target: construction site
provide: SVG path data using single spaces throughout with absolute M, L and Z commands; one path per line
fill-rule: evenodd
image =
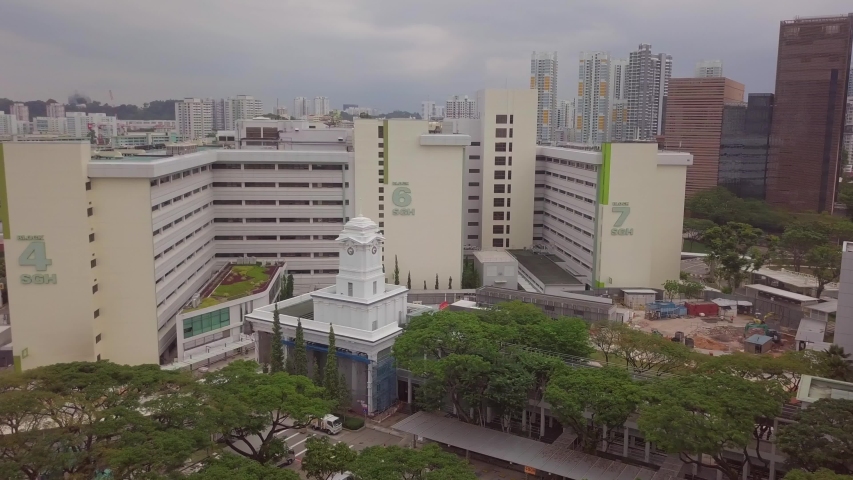
M 718 299 L 711 301 L 678 303 L 657 301 L 631 310 L 625 318 L 625 323 L 639 330 L 683 343 L 696 351 L 713 355 L 741 352 L 764 354 L 780 353 L 797 348 L 796 332 L 785 328 L 772 328 L 774 313 L 753 312 L 751 302 Z

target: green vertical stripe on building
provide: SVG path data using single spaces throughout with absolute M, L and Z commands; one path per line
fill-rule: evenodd
M 3 229 L 3 239 L 10 239 L 10 230 L 9 211 L 5 169 L 4 151 L 4 147 L 2 143 L 0 143 L 0 221 L 2 221 Z
M 609 204 L 609 199 L 611 164 L 611 143 L 602 143 L 602 164 L 599 176 L 599 180 L 598 201 L 600 205 L 605 205 Z
M 389 162 L 390 158 L 389 139 L 389 121 L 384 119 L 383 128 L 383 134 L 384 154 L 383 169 L 384 175 L 383 182 L 386 186 L 389 182 Z

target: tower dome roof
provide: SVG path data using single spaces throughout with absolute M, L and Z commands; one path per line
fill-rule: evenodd
M 384 240 L 384 238 L 379 232 L 379 227 L 377 223 L 366 217 L 360 215 L 353 218 L 345 224 L 344 229 L 338 237 L 336 241 L 342 241 L 351 240 L 363 244 L 370 243 L 377 239 Z

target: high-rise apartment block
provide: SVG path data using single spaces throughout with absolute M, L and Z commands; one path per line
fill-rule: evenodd
M 610 140 L 615 142 L 631 140 L 633 137 L 629 135 L 627 126 L 628 118 L 627 83 L 628 61 L 624 59 L 611 59 L 611 64 L 609 84 L 609 96 L 608 100 L 610 112 L 608 120 L 608 135 Z
M 421 118 L 426 120 L 435 119 L 440 119 L 444 118 L 445 114 L 445 107 L 438 105 L 433 101 L 421 101 Z
M 99 138 L 110 138 L 115 137 L 118 133 L 117 117 L 113 116 L 109 116 L 104 113 L 67 112 L 65 120 L 66 122 L 66 134 L 78 138 L 86 138 L 92 131 Z
M 723 64 L 721 60 L 703 60 L 696 64 L 694 72 L 694 77 L 701 78 L 706 78 L 723 77 Z
M 263 105 L 261 101 L 251 96 L 245 95 L 239 95 L 235 97 L 226 99 L 224 107 L 224 122 L 225 130 L 236 130 L 236 121 L 251 119 L 263 115 Z
M 575 123 L 576 125 L 577 100 L 573 99 L 569 101 L 560 101 L 558 106 L 557 113 L 556 142 L 575 142 Z
M 556 127 L 558 68 L 557 52 L 532 52 L 531 61 L 530 88 L 538 91 L 537 125 L 537 142 L 544 144 L 549 144 L 555 141 L 554 135 Z
M 764 199 L 766 192 L 766 170 L 770 145 L 770 135 L 774 101 L 774 95 L 769 93 L 749 93 L 747 103 L 727 103 L 723 108 L 722 129 L 719 161 L 718 184 L 727 188 L 739 197 L 748 198 Z
M 275 114 L 281 117 L 285 118 L 289 117 L 288 110 L 288 108 L 283 106 L 279 106 L 281 107 L 276 107 L 275 112 Z
M 668 150 L 685 151 L 693 154 L 693 164 L 687 171 L 686 190 L 687 196 L 718 186 L 718 177 L 724 105 L 731 102 L 738 103 L 743 102 L 744 92 L 744 85 L 729 79 L 721 78 L 675 78 L 670 81 L 665 123 L 665 145 Z
M 320 116 L 328 115 L 331 111 L 329 97 L 319 96 L 314 98 L 313 105 L 313 109 L 312 114 Z
M 309 103 L 307 97 L 296 97 L 294 100 L 294 104 L 293 117 L 297 119 L 302 119 L 306 118 L 310 113 Z
M 18 124 L 18 120 L 14 115 L 5 113 L 0 110 L 0 135 L 8 136 L 9 135 L 16 135 L 19 133 Z
M 628 134 L 631 138 L 643 140 L 652 140 L 661 133 L 661 126 L 665 101 L 672 72 L 672 56 L 662 53 L 653 55 L 650 44 L 641 44 L 638 50 L 630 53 L 627 72 Z
M 610 68 L 610 55 L 606 52 L 581 52 L 579 66 L 578 99 L 576 124 L 577 138 L 578 142 L 594 145 L 607 141 L 608 137 L 609 96 Z
M 445 118 L 451 119 L 472 118 L 477 118 L 478 112 L 476 102 L 477 101 L 469 99 L 467 95 L 463 96 L 456 95 L 446 100 L 445 113 Z
M 28 106 L 23 103 L 13 103 L 10 107 L 10 114 L 14 116 L 19 122 L 30 122 L 29 111 Z
M 65 105 L 57 102 L 51 102 L 46 105 L 46 113 L 47 117 L 54 118 L 65 118 Z
M 212 99 L 190 98 L 185 98 L 184 100 L 175 103 L 175 116 L 179 135 L 186 140 L 195 140 L 203 138 L 209 134 L 214 132 L 213 115 L 214 109 L 214 102 Z
M 775 95 L 767 176 L 767 201 L 773 205 L 796 211 L 832 212 L 834 206 L 845 118 L 844 114 L 853 47 L 853 13 L 830 17 L 800 18 L 781 22 L 780 28 Z
M 34 132 L 40 134 L 61 135 L 65 135 L 67 130 L 67 120 L 64 115 L 60 118 L 54 117 L 35 117 L 33 120 L 33 128 Z

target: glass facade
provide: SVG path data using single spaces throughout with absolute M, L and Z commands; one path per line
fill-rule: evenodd
M 739 197 L 748 198 L 765 199 L 767 168 L 770 145 L 770 131 L 774 105 L 774 94 L 749 94 L 747 103 L 725 105 L 723 113 L 718 178 L 718 184 L 727 188 Z
M 184 337 L 186 339 L 221 328 L 228 326 L 230 323 L 230 312 L 228 307 L 215 311 L 189 318 L 183 319 Z

